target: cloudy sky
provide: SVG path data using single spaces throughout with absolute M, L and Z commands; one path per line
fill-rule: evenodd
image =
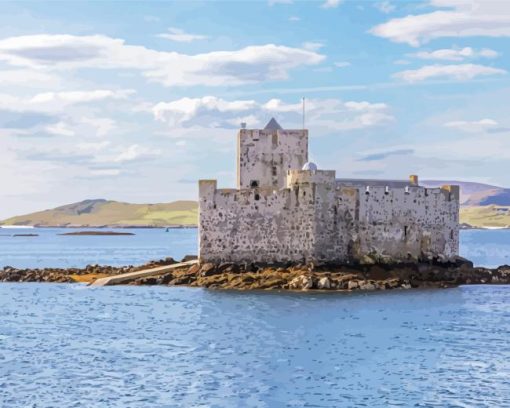
M 198 178 L 217 178 L 221 187 L 235 185 L 235 137 L 240 121 L 253 128 L 263 127 L 272 115 L 286 128 L 301 128 L 301 97 L 307 99 L 307 126 L 310 131 L 311 157 L 322 169 L 336 169 L 338 177 L 405 178 L 415 172 L 422 178 L 471 180 L 510 186 L 510 2 L 484 0 L 372 1 L 316 1 L 273 0 L 234 2 L 34 2 L 0 3 L 0 218 L 92 198 L 104 198 L 132 202 L 160 202 L 196 198 Z

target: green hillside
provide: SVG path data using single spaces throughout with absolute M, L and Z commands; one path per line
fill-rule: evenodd
M 461 208 L 460 215 L 460 222 L 467 224 L 473 227 L 484 228 L 506 228 L 510 227 L 510 206 L 486 205 L 488 206 L 470 206 Z
M 0 225 L 66 226 L 103 227 L 101 226 L 120 227 L 134 226 L 141 227 L 197 226 L 198 206 L 197 201 L 177 201 L 169 203 L 151 204 L 133 204 L 101 199 L 84 201 L 30 214 L 13 217 L 0 222 Z M 475 227 L 510 227 L 510 189 L 479 183 L 452 181 L 441 181 L 425 180 L 421 184 L 428 187 L 435 187 L 445 184 L 459 184 L 461 188 L 461 201 L 460 222 Z
M 125 227 L 129 226 L 146 227 L 197 226 L 198 206 L 196 201 L 177 201 L 169 203 L 151 204 L 134 204 L 98 199 L 96 200 L 88 200 L 34 213 L 14 217 L 1 221 L 0 225 L 21 225 L 46 226 L 74 226 L 97 227 L 107 226 L 114 227 Z

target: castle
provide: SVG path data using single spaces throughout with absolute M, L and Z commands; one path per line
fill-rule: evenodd
M 412 175 L 408 180 L 337 179 L 334 170 L 318 170 L 316 164 L 308 162 L 308 130 L 285 130 L 272 118 L 264 130 L 240 128 L 237 139 L 237 189 L 218 189 L 216 180 L 199 180 L 199 258 L 201 262 L 314 263 L 314 264 L 416 261 L 433 257 L 448 259 L 457 255 L 459 246 L 459 186 L 447 185 L 437 188 L 426 188 L 419 185 L 417 176 Z

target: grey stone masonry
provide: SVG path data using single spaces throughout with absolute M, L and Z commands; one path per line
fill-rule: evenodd
M 407 180 L 377 180 L 337 179 L 334 170 L 302 170 L 316 167 L 308 165 L 308 130 L 282 130 L 276 122 L 268 130 L 242 129 L 238 133 L 237 189 L 218 189 L 215 180 L 199 180 L 199 261 L 204 262 L 317 263 L 348 263 L 381 260 L 387 262 L 407 261 L 433 257 L 448 259 L 458 255 L 459 239 L 459 186 L 448 185 L 438 188 L 426 188 L 419 186 L 417 176 L 412 176 Z

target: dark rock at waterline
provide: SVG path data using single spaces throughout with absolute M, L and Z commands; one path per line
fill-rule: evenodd
M 506 265 L 491 269 L 473 266 L 470 261 L 459 258 L 452 262 L 441 262 L 434 260 L 419 263 L 397 264 L 348 265 L 271 265 L 223 263 L 219 264 L 207 263 L 178 268 L 159 275 L 135 279 L 129 283 L 136 285 L 183 285 L 215 289 L 262 290 L 374 291 L 378 290 L 424 288 L 440 288 L 466 284 L 510 284 L 510 266 Z M 90 282 L 101 277 L 117 275 L 177 263 L 173 258 L 166 258 L 138 266 L 130 266 L 119 267 L 95 265 L 88 265 L 84 268 L 68 268 L 20 269 L 7 266 L 0 270 L 0 281 L 7 282 Z
M 74 231 L 76 232 L 71 232 L 59 234 L 57 235 L 68 236 L 131 236 L 136 234 L 129 232 L 106 231 Z
M 182 258 L 181 262 L 188 262 L 193 260 L 197 260 L 199 258 L 195 255 L 186 255 Z

